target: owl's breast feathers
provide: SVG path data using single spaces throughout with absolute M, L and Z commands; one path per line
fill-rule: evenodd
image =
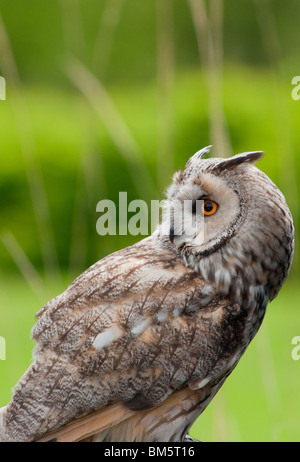
M 47 303 L 38 313 L 38 321 L 31 332 L 36 344 L 33 363 L 17 385 L 12 400 L 2 413 L 0 419 L 0 440 L 30 441 L 67 424 L 80 427 L 76 434 L 77 440 L 97 433 L 115 441 L 130 438 L 134 440 L 163 441 L 180 439 L 213 396 L 234 367 L 249 342 L 249 315 L 246 309 L 226 297 L 222 296 L 197 273 L 184 265 L 182 260 L 171 251 L 163 247 L 154 235 L 135 245 L 115 253 L 98 262 L 80 276 L 59 296 Z

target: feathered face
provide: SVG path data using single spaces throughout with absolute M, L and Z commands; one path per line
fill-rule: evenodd
M 277 294 L 289 270 L 293 252 L 294 233 L 291 215 L 283 195 L 270 179 L 252 164 L 262 157 L 262 152 L 243 153 L 227 159 L 212 158 L 207 160 L 202 158 L 210 149 L 206 148 L 189 159 L 183 172 L 179 171 L 174 175 L 173 184 L 168 188 L 166 206 L 161 231 L 169 241 L 168 245 L 181 255 L 189 266 L 200 272 L 205 279 L 216 284 L 223 293 L 233 292 L 236 297 L 256 287 L 263 287 L 267 297 L 272 298 Z

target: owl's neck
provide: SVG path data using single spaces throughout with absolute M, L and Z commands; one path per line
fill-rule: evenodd
M 255 266 L 243 259 L 243 255 L 233 255 L 227 250 L 226 246 L 219 248 L 215 252 L 211 252 L 206 256 L 195 251 L 190 247 L 184 245 L 177 247 L 173 245 L 168 237 L 160 232 L 159 228 L 153 235 L 158 239 L 161 245 L 175 253 L 184 263 L 188 267 L 200 274 L 207 283 L 213 287 L 214 291 L 223 297 L 230 297 L 241 306 L 243 306 L 248 309 L 257 308 L 262 311 L 262 317 L 270 297 L 268 286 L 265 282 L 266 278 L 266 274 L 259 274 L 255 270 Z

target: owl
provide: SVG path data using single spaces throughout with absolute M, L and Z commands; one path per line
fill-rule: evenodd
M 33 362 L 15 387 L 11 401 L 0 413 L 0 441 L 121 441 L 172 442 L 185 440 L 190 427 L 207 406 L 237 364 L 261 325 L 268 302 L 276 297 L 290 270 L 294 244 L 294 229 L 291 215 L 283 195 L 271 180 L 253 164 L 262 157 L 263 152 L 248 152 L 228 158 L 203 158 L 210 148 L 204 148 L 189 159 L 184 169 L 176 173 L 166 195 L 165 208 L 161 223 L 152 235 L 131 246 L 105 257 L 85 271 L 60 295 L 47 303 L 37 314 L 38 319 L 32 331 L 34 341 Z

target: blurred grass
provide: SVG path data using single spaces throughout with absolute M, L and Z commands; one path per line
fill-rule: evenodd
M 131 236 L 121 237 L 108 236 L 106 240 L 100 240 L 95 231 L 97 202 L 103 198 L 117 199 L 118 191 L 128 191 L 128 201 L 139 197 L 147 201 L 163 197 L 163 189 L 170 183 L 173 171 L 164 169 L 160 176 L 160 186 L 156 185 L 157 158 L 154 154 L 157 149 L 158 101 L 155 84 L 121 87 L 115 85 L 109 88 L 109 94 L 140 153 L 124 158 L 112 139 L 106 125 L 96 111 L 80 93 L 61 91 L 53 87 L 23 88 L 22 97 L 26 102 L 34 136 L 35 148 L 39 155 L 32 158 L 41 173 L 47 199 L 49 203 L 50 217 L 60 265 L 69 266 L 74 210 L 78 188 L 82 188 L 84 197 L 88 198 L 88 208 L 84 199 L 81 205 L 89 229 L 79 237 L 87 247 L 86 260 L 80 262 L 80 266 L 93 263 L 95 259 L 107 254 L 107 248 L 118 248 L 134 242 Z M 300 199 L 300 191 L 296 182 L 300 174 L 300 159 L 296 154 L 300 149 L 300 132 L 296 129 L 299 115 L 297 103 L 288 95 L 284 109 L 284 116 L 290 128 L 292 149 L 282 153 L 276 108 L 268 73 L 232 67 L 225 70 L 223 78 L 224 96 L 224 106 L 234 153 L 246 150 L 263 150 L 266 154 L 259 164 L 284 193 L 295 220 L 296 231 L 299 227 L 298 206 Z M 11 231 L 34 265 L 39 268 L 43 267 L 39 239 L 39 232 L 25 174 L 25 166 L 13 109 L 14 104 L 18 109 L 18 90 L 10 88 L 10 98 L 0 108 L 1 123 L 0 128 L 1 150 L 10 154 L 2 156 L 0 174 L 0 195 L 1 215 L 0 232 Z M 203 74 L 194 71 L 177 75 L 173 98 L 174 114 L 174 145 L 172 165 L 176 168 L 183 167 L 189 156 L 210 142 L 207 115 L 207 96 L 203 86 Z M 143 193 L 134 180 L 137 170 L 142 180 L 153 185 Z M 0 258 L 4 266 L 11 267 L 11 259 L 0 243 Z M 287 89 L 286 82 L 282 82 L 278 92 L 286 95 Z M 296 253 L 294 266 L 298 268 L 298 253 Z M 195 97 L 186 98 L 187 91 Z

